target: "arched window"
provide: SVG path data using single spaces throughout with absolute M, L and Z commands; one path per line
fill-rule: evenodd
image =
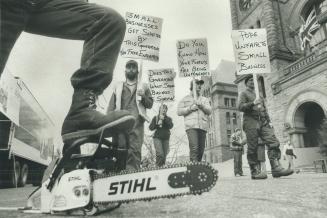
M 256 25 L 257 23 L 257 28 L 261 28 L 261 21 L 259 20 L 257 20 Z
M 306 8 L 302 11 L 301 18 L 303 22 L 299 30 L 299 36 L 301 43 L 301 49 L 309 52 L 313 50 L 318 46 L 324 43 L 326 43 L 327 39 L 327 25 L 326 23 L 327 19 L 323 19 L 327 15 L 321 16 L 327 12 L 327 0 L 321 1 L 311 1 L 315 3 Z

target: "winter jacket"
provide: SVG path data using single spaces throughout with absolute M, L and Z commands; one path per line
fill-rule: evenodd
M 164 139 L 162 140 L 169 139 L 170 137 L 170 130 L 173 126 L 172 120 L 170 117 L 166 116 L 164 118 L 161 127 L 158 124 L 159 118 L 158 116 L 154 116 L 149 126 L 149 128 L 151 131 L 155 130 L 155 132 L 153 136 L 153 138 Z
M 201 96 L 198 97 L 198 99 L 202 104 L 202 109 L 199 108 L 199 109 L 195 111 L 191 111 L 190 107 L 194 104 L 194 99 L 192 95 L 191 94 L 186 96 L 180 101 L 178 105 L 177 114 L 180 116 L 184 116 L 184 122 L 185 128 L 186 130 L 191 129 L 201 129 L 207 131 L 208 129 L 208 117 L 211 113 L 211 108 L 209 100 L 205 97 Z
M 242 135 L 238 135 L 234 133 L 233 135 L 232 133 L 231 139 L 231 143 L 230 150 L 233 151 L 243 151 L 243 147 L 246 143 L 246 139 L 245 141 L 242 137 Z
M 243 118 L 245 123 L 248 117 L 249 119 L 253 118 L 253 119 L 262 121 L 264 123 L 269 123 L 270 121 L 270 119 L 265 106 L 263 103 L 260 108 L 256 105 L 254 105 L 254 101 L 256 98 L 254 91 L 247 89 L 241 93 L 240 96 L 239 100 L 239 104 L 238 106 L 240 111 L 244 112 Z

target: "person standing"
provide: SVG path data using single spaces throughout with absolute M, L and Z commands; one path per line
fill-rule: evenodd
M 135 124 L 132 130 L 129 134 L 129 144 L 127 160 L 126 167 L 127 170 L 139 170 L 141 163 L 141 154 L 142 146 L 144 138 L 144 121 L 150 121 L 146 113 L 146 109 L 151 109 L 153 105 L 153 99 L 149 88 L 146 83 L 139 83 L 138 78 L 139 71 L 138 70 L 138 63 L 133 60 L 129 60 L 126 64 L 125 71 L 126 82 L 118 82 L 115 87 L 109 103 L 108 110 L 108 114 L 115 110 L 127 110 L 133 115 L 136 120 Z
M 167 114 L 168 109 L 167 105 L 163 104 L 162 104 L 159 109 L 159 114 L 156 116 L 154 116 L 149 126 L 149 128 L 151 131 L 155 130 L 153 137 L 154 146 L 156 151 L 156 165 L 160 167 L 164 165 L 166 161 L 166 158 L 169 152 L 169 148 L 170 130 L 173 126 L 173 124 L 172 120 Z
M 293 170 L 295 170 L 293 158 L 297 159 L 296 158 L 298 157 L 294 154 L 294 147 L 291 143 L 289 139 L 286 144 L 285 144 L 283 148 L 283 153 L 282 151 L 284 159 L 285 160 L 289 161 L 288 162 L 288 169 Z
M 246 140 L 243 138 L 242 131 L 238 128 L 234 130 L 234 132 L 231 137 L 231 144 L 230 149 L 233 153 L 234 161 L 234 174 L 235 176 L 240 175 L 238 176 L 243 176 L 242 163 L 242 155 L 244 150 L 243 147 L 246 143 Z
M 180 116 L 184 116 L 184 123 L 189 143 L 190 155 L 190 161 L 201 161 L 203 154 L 205 146 L 206 135 L 208 128 L 208 117 L 211 113 L 211 108 L 209 100 L 205 97 L 201 96 L 201 92 L 202 86 L 205 82 L 202 80 L 195 80 L 194 83 L 192 80 L 190 88 L 191 92 L 180 101 L 178 105 L 177 114 Z M 197 96 L 194 96 L 193 88 L 194 88 Z M 193 83 L 196 85 L 193 87 Z
M 71 106 L 64 120 L 61 131 L 62 139 L 65 143 L 80 137 L 99 134 L 104 129 L 111 123 L 120 123 L 127 119 L 128 111 L 118 111 L 112 112 L 106 115 L 96 111 L 96 103 L 97 97 L 103 93 L 104 89 L 108 87 L 112 80 L 113 72 L 125 32 L 126 24 L 122 16 L 111 8 L 88 3 L 81 0 L 0 0 L 0 76 L 4 69 L 10 53 L 20 35 L 23 31 L 34 34 L 65 39 L 82 40 L 84 43 L 80 66 L 73 74 L 71 78 L 71 83 L 74 89 Z
M 257 152 L 258 148 L 258 142 L 259 136 L 264 144 L 268 146 L 268 156 L 271 166 L 272 177 L 276 177 L 287 176 L 293 174 L 293 170 L 288 169 L 284 169 L 280 163 L 281 153 L 280 148 L 280 144 L 274 133 L 274 129 L 273 128 L 268 114 L 263 99 L 259 98 L 256 98 L 254 87 L 253 76 L 247 76 L 245 80 L 246 90 L 240 94 L 239 103 L 238 107 L 240 111 L 244 113 L 243 118 L 243 128 L 246 134 L 248 148 L 247 153 L 247 157 L 251 172 L 251 179 L 264 179 L 268 177 L 261 175 Z

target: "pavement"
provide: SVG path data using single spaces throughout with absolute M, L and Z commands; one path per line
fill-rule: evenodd
M 218 164 L 214 166 L 221 169 L 221 174 L 216 185 L 210 192 L 195 196 L 188 196 L 178 197 L 174 199 L 166 199 L 154 200 L 150 202 L 139 202 L 124 204 L 119 208 L 109 213 L 102 214 L 97 217 L 138 217 L 142 218 L 151 217 L 174 217 L 178 218 L 189 217 L 219 217 L 262 218 L 277 218 L 282 217 L 293 218 L 323 218 L 327 217 L 327 173 L 302 172 L 286 177 L 276 179 L 270 176 L 265 180 L 251 180 L 249 175 L 245 169 L 246 176 L 240 177 L 229 176 L 228 171 L 230 168 L 228 163 L 222 166 Z M 23 206 L 28 195 L 35 187 L 27 187 L 16 189 L 0 189 L 0 207 L 13 207 Z M 26 214 L 16 211 L 10 211 L 0 210 L 0 217 L 59 217 L 39 214 Z

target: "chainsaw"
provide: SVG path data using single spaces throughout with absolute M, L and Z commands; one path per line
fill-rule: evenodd
M 191 162 L 187 163 L 154 168 L 145 168 L 135 171 L 125 171 L 125 166 L 127 154 L 127 149 L 120 146 L 115 146 L 108 140 L 101 136 L 95 154 L 90 155 L 72 154 L 71 152 L 83 144 L 95 141 L 90 137 L 83 137 L 73 142 L 69 147 L 62 158 L 53 161 L 49 166 L 45 173 L 41 187 L 34 191 L 30 196 L 26 205 L 24 212 L 29 213 L 39 212 L 49 214 L 84 215 L 95 215 L 118 208 L 122 204 L 137 201 L 149 201 L 161 198 L 173 198 L 184 195 L 199 194 L 207 192 L 214 187 L 218 178 L 218 173 L 209 163 L 203 162 Z

